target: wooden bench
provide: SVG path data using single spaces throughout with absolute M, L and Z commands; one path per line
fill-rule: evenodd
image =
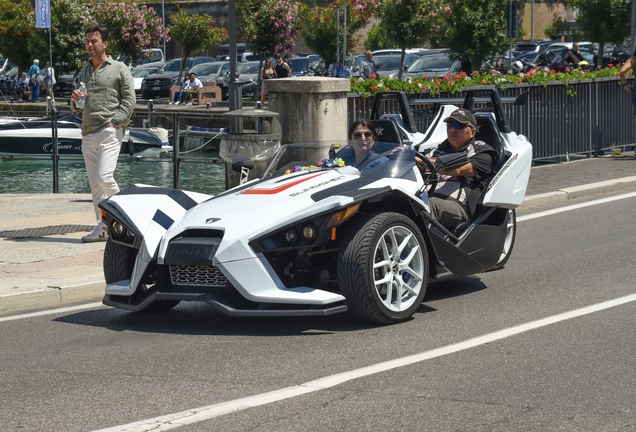
M 222 94 L 221 96 L 222 89 L 217 86 L 216 82 L 202 82 L 203 87 L 198 89 L 196 95 L 193 94 L 193 104 L 198 104 L 200 105 L 216 101 L 222 101 Z M 170 93 L 170 101 L 174 101 L 174 96 L 176 92 L 180 91 L 181 87 L 179 86 L 172 86 Z M 186 100 L 184 97 L 184 103 Z

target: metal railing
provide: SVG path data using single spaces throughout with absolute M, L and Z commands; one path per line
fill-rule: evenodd
M 534 85 L 520 84 L 500 90 L 502 97 L 515 97 L 528 89 L 530 93 L 528 103 L 520 107 L 504 103 L 505 110 L 514 131 L 527 136 L 533 146 L 533 159 L 562 158 L 577 154 L 592 156 L 600 155 L 615 148 L 630 149 L 636 141 L 636 124 L 629 96 L 618 83 L 618 78 L 604 78 L 565 84 L 560 82 L 552 82 L 545 86 L 538 84 Z M 358 118 L 370 118 L 373 98 L 363 98 L 356 94 L 348 94 L 348 125 Z M 432 105 L 411 104 L 418 131 L 425 132 L 436 112 Z M 386 101 L 383 111 L 387 113 L 400 112 L 394 101 Z M 459 98 L 463 100 L 463 94 L 440 94 L 438 98 Z

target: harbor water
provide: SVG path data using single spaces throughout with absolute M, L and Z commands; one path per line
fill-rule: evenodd
M 49 159 L 36 160 L 30 159 L 0 159 L 0 193 L 25 193 L 32 194 L 53 192 L 53 162 Z M 180 163 L 180 188 L 207 194 L 217 194 L 225 190 L 225 164 L 216 152 L 192 152 L 187 155 L 187 160 Z M 151 158 L 136 161 L 128 157 L 120 157 L 115 172 L 115 178 L 121 190 L 132 184 L 142 184 L 173 188 L 173 163 L 171 157 Z M 59 165 L 59 193 L 91 193 L 83 160 L 79 158 L 74 159 L 61 159 Z

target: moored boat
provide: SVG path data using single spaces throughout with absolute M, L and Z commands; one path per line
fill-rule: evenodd
M 53 153 L 53 144 L 51 122 L 51 117 L 33 117 L 11 121 L 0 122 L 0 157 L 43 158 L 50 158 Z M 164 141 L 167 136 L 167 131 L 163 134 L 164 129 L 158 128 L 147 129 L 133 128 L 127 128 L 122 144 L 120 157 L 146 158 L 160 156 L 162 152 L 170 148 L 169 143 Z M 81 131 L 81 118 L 70 112 L 64 111 L 58 115 L 57 125 L 58 147 L 58 156 L 65 158 L 82 158 L 81 145 L 82 138 Z

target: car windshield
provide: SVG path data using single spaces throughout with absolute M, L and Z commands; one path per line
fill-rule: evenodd
M 300 171 L 329 169 L 342 167 L 331 162 L 335 154 L 336 159 L 345 157 L 346 153 L 350 153 L 354 151 L 347 141 L 321 141 L 308 143 L 292 143 L 280 146 L 263 177 L 264 178 L 275 177 Z M 414 163 L 414 151 L 397 152 L 388 163 L 376 166 L 363 172 L 364 176 L 383 177 L 402 177 L 411 171 Z M 383 154 L 387 156 L 390 151 L 401 145 L 394 143 L 383 143 L 379 142 L 374 145 L 373 150 L 378 156 Z
M 138 70 L 137 70 L 132 73 L 133 77 L 138 78 L 142 78 L 147 76 L 154 72 L 154 69 L 140 69 Z
M 256 63 L 247 63 L 239 64 L 238 67 L 238 73 L 241 74 L 258 74 L 259 72 L 259 62 L 254 62 Z
M 198 75 L 196 76 L 209 76 L 218 74 L 221 64 L 215 64 L 209 63 L 211 64 L 205 64 L 197 65 L 190 70 Z
M 448 56 L 444 54 L 445 55 L 426 55 L 420 58 L 411 65 L 406 71 L 412 73 L 431 72 L 442 72 L 451 69 L 453 62 Z
M 176 59 L 170 61 L 163 66 L 163 67 L 158 70 L 161 72 L 179 72 L 181 64 L 181 59 Z M 193 61 L 192 59 L 187 59 L 186 62 L 184 70 L 188 70 L 192 65 Z
M 303 72 L 307 71 L 309 66 L 309 62 L 308 59 L 304 58 L 300 58 L 296 59 L 291 59 L 289 62 L 290 67 L 293 71 L 298 72 Z
M 400 65 L 400 57 L 375 57 L 374 60 L 377 71 L 382 71 L 399 69 Z

